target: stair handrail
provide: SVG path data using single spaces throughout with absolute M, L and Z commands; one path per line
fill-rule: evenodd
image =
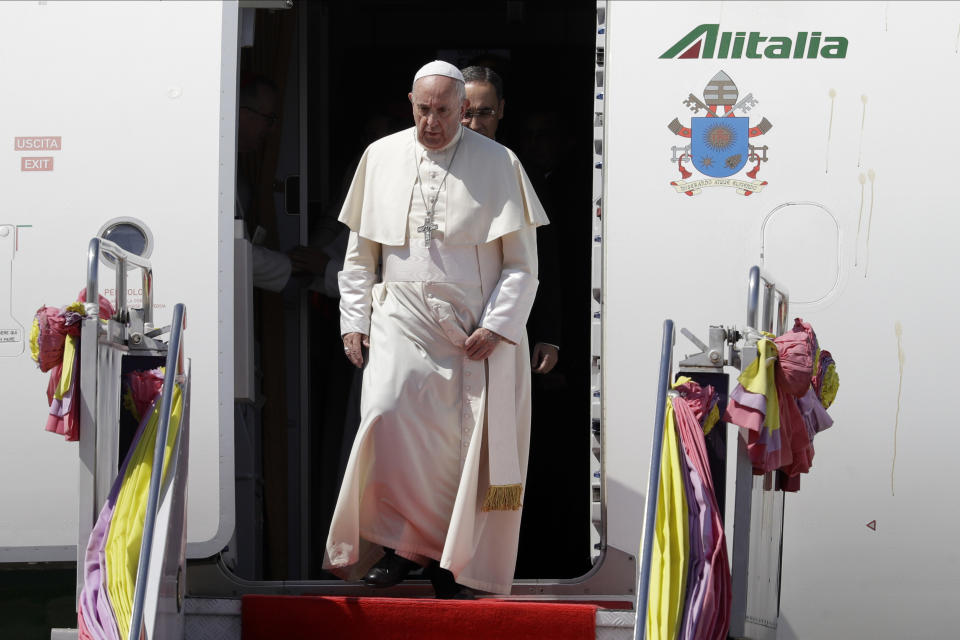
M 745 635 L 748 601 L 748 565 L 751 549 L 752 492 L 755 484 L 762 481 L 759 476 L 754 476 L 752 463 L 748 455 L 744 438 L 739 436 L 737 447 L 733 517 L 728 517 L 725 523 L 731 552 L 731 598 L 729 635 L 738 637 Z M 755 265 L 749 270 L 747 300 L 747 326 L 781 336 L 788 329 L 789 305 L 789 291 L 767 272 Z M 746 370 L 757 356 L 757 335 L 748 335 L 741 352 L 741 370 Z M 774 331 L 773 303 L 776 303 L 776 330 Z M 758 325 L 762 296 L 763 314 Z M 781 545 L 783 519 L 781 519 Z M 729 528 L 732 524 L 732 537 Z
M 149 566 L 159 499 L 159 493 L 162 474 L 164 453 L 173 405 L 173 393 L 177 378 L 184 373 L 182 333 L 186 327 L 185 307 L 181 302 L 174 306 L 170 337 L 167 350 L 165 371 L 150 480 L 148 499 L 138 564 L 131 621 L 127 640 L 140 640 Z
M 664 322 L 656 411 L 646 503 L 641 556 L 640 576 L 638 580 L 634 640 L 645 640 L 649 595 L 651 562 L 656 521 L 663 441 L 665 428 L 666 405 L 670 392 L 672 373 L 672 354 L 675 338 L 673 321 L 667 318 Z M 777 335 L 781 334 L 786 327 L 789 310 L 789 292 L 759 266 L 753 266 L 748 273 L 747 327 L 773 332 L 773 309 L 776 302 Z M 763 296 L 763 311 L 762 324 L 757 325 L 761 306 L 761 292 Z
M 143 324 L 152 326 L 153 318 L 153 305 L 152 301 L 153 285 L 153 273 L 150 261 L 142 256 L 128 251 L 111 241 L 100 237 L 93 237 L 88 246 L 86 299 L 85 310 L 89 317 L 99 317 L 99 263 L 102 256 L 112 257 L 116 264 L 115 319 L 126 322 L 128 318 L 127 299 L 127 280 L 126 273 L 128 264 L 140 268 L 142 275 Z
M 634 639 L 641 640 L 645 639 L 647 610 L 649 597 L 650 573 L 658 500 L 659 483 L 666 412 L 666 404 L 671 384 L 673 351 L 675 340 L 674 321 L 666 318 L 663 327 L 663 331 L 653 441 L 645 511 L 645 518 L 641 551 L 640 577 L 638 581 Z

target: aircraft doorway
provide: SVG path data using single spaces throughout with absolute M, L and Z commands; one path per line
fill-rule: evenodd
M 282 94 L 276 164 L 301 177 L 283 193 L 285 175 L 278 168 L 273 175 L 277 249 L 288 252 L 297 244 L 326 247 L 346 246 L 337 214 L 359 157 L 370 141 L 413 125 L 407 96 L 414 70 L 437 57 L 461 66 L 476 64 L 492 67 L 503 79 L 505 107 L 496 138 L 518 153 L 552 222 L 537 238 L 542 246 L 552 246 L 552 261 L 541 265 L 541 291 L 553 290 L 555 301 L 546 316 L 560 322 L 560 362 L 551 373 L 535 376 L 530 460 L 516 576 L 520 578 L 576 578 L 591 567 L 590 398 L 590 303 L 591 281 L 593 98 L 596 4 L 588 1 L 572 8 L 562 3 L 498 0 L 482 3 L 323 0 L 296 3 L 291 11 L 257 10 L 255 43 L 241 52 L 241 72 L 269 75 Z M 251 486 L 243 499 L 238 478 L 238 532 L 248 530 L 238 552 L 259 554 L 258 562 L 238 557 L 233 571 L 248 580 L 331 579 L 321 568 L 324 542 L 357 423 L 359 375 L 345 359 L 339 335 L 338 299 L 316 284 L 260 298 L 257 315 L 260 333 L 283 329 L 282 337 L 273 336 L 272 371 L 262 381 L 281 401 L 265 412 L 253 459 L 262 466 L 261 491 Z

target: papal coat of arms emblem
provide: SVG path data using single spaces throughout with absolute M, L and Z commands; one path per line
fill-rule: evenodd
M 767 133 L 773 125 L 764 117 L 756 126 L 750 127 L 749 117 L 736 115 L 737 110 L 746 115 L 758 102 L 751 92 L 739 100 L 739 90 L 727 74 L 720 70 L 704 88 L 702 100 L 691 93 L 683 102 L 695 114 L 704 111 L 705 115 L 691 118 L 690 126 L 685 128 L 676 117 L 667 126 L 674 134 L 690 140 L 689 144 L 682 146 L 672 146 L 673 156 L 670 163 L 676 163 L 681 178 L 670 183 L 677 192 L 693 197 L 707 187 L 733 187 L 739 194 L 748 196 L 761 190 L 768 182 L 757 179 L 761 164 L 767 161 L 767 145 L 757 146 L 750 143 L 751 139 Z M 706 177 L 691 180 L 693 173 L 684 167 L 684 163 L 692 163 L 693 167 Z M 749 164 L 753 167 L 745 173 L 749 180 L 735 177 Z

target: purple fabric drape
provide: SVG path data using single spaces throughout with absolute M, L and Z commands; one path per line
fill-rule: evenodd
M 706 419 L 715 400 L 712 387 L 703 388 L 691 381 L 675 387 L 681 396 L 672 399 L 684 457 L 689 470 L 684 483 L 689 485 L 688 498 L 692 492 L 694 499 L 688 499 L 690 514 L 691 567 L 687 585 L 687 595 L 679 639 L 684 640 L 725 640 L 728 631 L 731 596 L 731 577 L 722 522 L 714 491 L 702 426 L 698 416 Z
M 105 553 L 105 546 L 118 495 L 131 457 L 141 438 L 145 427 L 153 412 L 154 407 L 160 396 L 160 383 L 163 379 L 156 372 L 133 372 L 127 386 L 136 387 L 136 383 L 130 385 L 132 381 L 150 379 L 154 384 L 140 384 L 141 393 L 134 392 L 139 406 L 144 406 L 142 393 L 153 393 L 146 410 L 141 412 L 139 424 L 129 449 L 103 507 L 91 532 L 85 554 L 84 565 L 84 582 L 79 601 L 79 608 L 86 631 L 93 640 L 121 640 L 107 589 L 107 571 Z

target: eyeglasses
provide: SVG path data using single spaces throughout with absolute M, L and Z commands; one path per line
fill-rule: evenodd
M 497 111 L 492 108 L 481 108 L 474 110 L 469 110 L 465 111 L 462 121 L 469 121 L 475 118 L 485 119 L 490 118 L 496 115 Z
M 266 114 L 247 106 L 240 107 L 262 118 L 267 121 L 269 126 L 274 126 L 278 122 L 279 118 L 276 114 Z

